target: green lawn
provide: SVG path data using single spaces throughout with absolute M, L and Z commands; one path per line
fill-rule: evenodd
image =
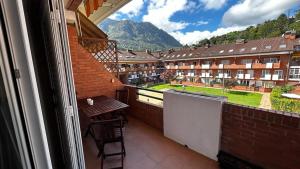
M 212 88 L 198 87 L 186 86 L 185 89 L 185 91 L 193 92 L 197 92 L 207 94 L 221 96 L 225 96 L 228 98 L 228 102 L 245 105 L 250 106 L 258 107 L 260 105 L 261 97 L 262 99 L 262 94 L 249 92 L 235 91 L 223 92 L 223 90 L 221 89 Z M 181 85 L 177 85 L 161 84 L 163 85 L 158 85 L 151 87 L 150 88 L 150 89 L 157 90 L 174 89 L 179 90 L 183 90 L 183 88 Z

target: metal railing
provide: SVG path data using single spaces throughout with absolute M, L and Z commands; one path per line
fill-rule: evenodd
M 163 92 L 161 91 L 154 90 L 150 89 L 137 87 L 136 96 L 137 94 L 137 100 L 151 104 L 158 106 L 163 106 Z

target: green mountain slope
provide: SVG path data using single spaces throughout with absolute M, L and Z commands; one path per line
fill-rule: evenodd
M 161 50 L 165 50 L 171 48 L 181 47 L 182 45 L 174 38 L 163 30 L 159 29 L 152 24 L 148 22 L 142 22 L 138 23 L 129 20 L 117 21 L 109 19 L 104 20 L 99 26 L 109 37 L 110 39 L 118 41 L 118 48 L 124 49 L 143 50 L 149 49 L 153 51 Z
M 220 36 L 213 37 L 209 39 L 205 39 L 200 41 L 196 44 L 192 45 L 195 46 L 203 46 L 206 44 L 221 44 L 234 43 L 236 39 L 242 38 L 241 39 L 251 40 L 265 38 L 277 37 L 282 35 L 284 33 L 289 30 L 296 30 L 297 34 L 300 35 L 300 11 L 298 11 L 295 15 L 295 17 L 289 18 L 284 14 L 280 15 L 277 19 L 266 21 L 264 23 L 253 26 L 248 27 L 246 30 L 240 31 L 231 32 Z

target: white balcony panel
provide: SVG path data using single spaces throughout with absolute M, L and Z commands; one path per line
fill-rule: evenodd
M 267 80 L 271 80 L 271 74 L 266 74 L 265 76 L 260 79 Z
M 178 65 L 175 65 L 175 69 L 178 69 Z
M 252 63 L 247 63 L 246 65 L 246 69 L 251 69 L 252 67 Z
M 210 65 L 208 64 L 202 64 L 202 69 L 209 69 L 210 67 Z
M 272 69 L 271 68 L 273 67 L 273 63 L 266 63 L 266 68 Z
M 201 77 L 205 77 L 205 73 L 201 73 Z
M 171 69 L 170 68 L 169 64 L 168 66 L 166 66 L 167 69 Z
M 223 74 L 221 73 L 219 73 L 218 78 L 223 78 Z
M 245 74 L 245 79 L 251 79 L 251 74 Z
M 205 73 L 205 77 L 210 77 L 210 73 Z
M 272 75 L 272 80 L 279 80 L 279 76 L 277 74 L 273 74 L 275 75 Z
M 187 145 L 191 149 L 202 154 L 207 157 L 212 159 L 217 160 L 217 155 L 219 151 L 220 143 L 221 126 L 222 104 L 226 99 L 219 97 L 209 97 L 202 95 L 192 94 L 173 91 L 164 91 L 163 115 L 164 123 L 163 121 L 164 135 L 167 137 L 183 145 Z
M 224 68 L 224 64 L 219 64 L 219 69 L 223 69 Z
M 195 67 L 195 65 L 190 65 L 191 69 L 194 69 Z
M 243 79 L 244 78 L 244 74 L 239 74 L 237 75 L 238 79 Z

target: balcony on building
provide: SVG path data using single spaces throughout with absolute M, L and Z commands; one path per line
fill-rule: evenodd
M 125 128 L 125 144 L 127 151 L 124 167 L 130 169 L 138 168 L 153 169 L 157 168 L 172 169 L 178 168 L 191 169 L 195 168 L 204 169 L 218 169 L 222 165 L 227 165 L 231 168 L 238 164 L 248 167 L 282 168 L 298 166 L 299 145 L 289 138 L 300 138 L 292 133 L 299 129 L 300 119 L 294 115 L 289 116 L 271 111 L 231 104 L 227 102 L 225 98 L 202 94 L 198 94 L 172 90 L 168 91 L 158 91 L 123 84 L 106 70 L 100 61 L 99 65 L 101 68 L 99 74 L 105 73 L 107 77 L 102 77 L 93 89 L 87 87 L 91 81 L 95 84 L 95 77 L 89 77 L 86 82 L 86 86 L 79 86 L 83 84 L 75 78 L 75 85 L 79 97 L 85 97 L 86 92 L 97 91 L 96 95 L 105 95 L 112 98 L 116 89 L 125 89 L 129 91 L 127 104 L 131 107 L 126 111 L 130 121 Z M 236 79 L 254 79 L 254 72 L 255 64 L 251 59 L 251 64 L 249 60 L 236 64 L 225 61 L 213 64 L 209 61 L 197 63 L 192 62 L 180 63 L 173 62 L 165 63 L 165 67 L 173 72 L 181 80 L 186 77 L 188 82 L 192 82 L 199 76 L 200 82 L 209 83 L 216 71 L 210 69 L 218 69 L 216 78 L 234 78 L 235 74 L 227 70 L 219 69 L 236 69 Z M 90 138 L 83 138 L 84 150 L 86 161 L 86 167 L 90 169 L 99 168 L 101 161 L 97 157 L 97 148 Z M 144 77 L 158 76 L 153 65 L 132 65 L 133 70 L 127 79 L 134 80 Z M 281 78 L 282 72 L 278 71 L 272 75 L 268 73 L 270 64 L 266 63 L 261 69 L 265 70 L 263 77 L 275 80 Z M 288 143 L 278 147 L 279 138 Z M 104 160 L 109 165 L 114 165 L 115 161 Z M 80 71 L 78 64 L 73 71 Z M 276 63 L 272 63 L 272 68 L 276 67 Z M 205 70 L 197 72 L 200 68 Z M 105 90 L 98 90 L 98 87 Z

